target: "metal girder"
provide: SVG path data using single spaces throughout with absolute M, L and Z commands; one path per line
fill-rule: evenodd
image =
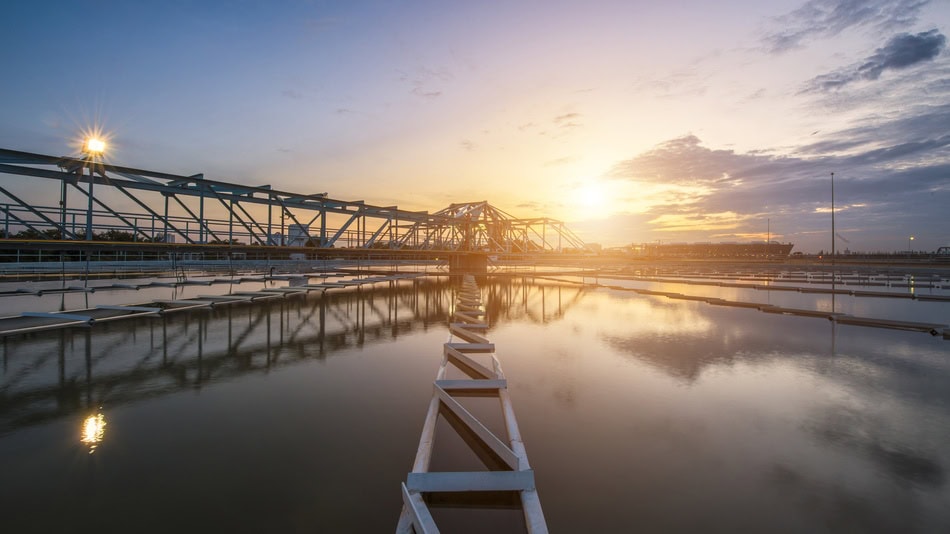
M 416 212 L 374 206 L 363 203 L 331 199 L 317 195 L 306 195 L 273 189 L 269 186 L 247 186 L 202 178 L 200 174 L 189 177 L 139 169 L 96 163 L 96 170 L 103 173 L 93 179 L 95 184 L 113 185 L 118 182 L 130 189 L 194 196 L 200 196 L 201 190 L 196 187 L 180 187 L 184 185 L 201 183 L 204 187 L 215 187 L 223 191 L 237 191 L 241 194 L 228 193 L 221 196 L 265 205 L 272 204 L 271 196 L 284 207 L 317 210 L 349 215 L 363 207 L 366 215 L 384 218 L 396 210 L 401 218 L 426 220 L 433 217 L 426 212 Z M 18 163 L 14 165 L 0 163 L 0 173 L 15 174 L 55 179 L 78 179 L 74 173 L 22 166 L 43 164 L 64 168 L 79 167 L 87 169 L 90 163 L 82 159 L 56 157 L 4 149 L 0 149 L 0 161 Z M 111 178 L 111 183 L 103 174 L 112 172 L 125 179 Z M 79 182 L 89 182 L 89 176 L 79 176 Z M 133 179 L 130 175 L 138 177 Z
M 36 215 L 46 222 L 59 230 L 63 236 L 68 235 L 73 238 L 78 237 L 71 232 L 67 232 L 64 226 L 55 222 L 39 211 L 2 187 L 0 187 L 0 192 L 12 199 L 18 204 L 30 212 Z
M 332 247 L 339 238 L 348 228 L 351 224 L 361 216 L 361 214 L 357 212 L 350 216 L 348 219 L 338 230 L 327 242 L 324 246 Z
M 183 232 L 171 223 L 168 219 L 157 213 L 136 197 L 132 195 L 121 186 L 116 185 L 115 187 L 129 198 L 135 202 L 144 209 L 151 215 L 162 221 L 166 228 L 163 232 L 163 236 L 168 236 L 167 228 L 171 228 L 176 233 L 182 236 L 187 242 L 191 243 L 195 242 L 184 232 Z
M 132 229 L 134 233 L 138 233 L 146 238 L 151 239 L 151 236 L 141 230 L 122 215 L 115 211 L 100 200 L 93 197 L 93 201 L 121 221 L 127 226 Z M 76 189 L 88 197 L 89 193 L 76 185 L 77 184 L 71 184 Z
M 94 189 L 95 193 L 82 192 L 90 199 L 86 217 L 87 221 L 117 219 L 147 238 L 147 233 L 128 221 L 138 213 L 121 213 L 107 206 L 100 197 L 113 188 L 117 189 L 151 216 L 153 221 L 160 221 L 165 235 L 170 230 L 184 238 L 187 243 L 221 240 L 221 234 L 226 232 L 230 243 L 237 229 L 240 243 L 272 244 L 272 208 L 276 207 L 297 226 L 307 229 L 319 219 L 320 233 L 319 248 L 332 248 L 342 243 L 364 249 L 373 248 L 388 232 L 388 247 L 395 249 L 484 252 L 498 254 L 525 252 L 560 252 L 566 248 L 581 251 L 587 247 L 563 222 L 547 218 L 518 219 L 486 202 L 457 203 L 435 213 L 401 210 L 397 207 L 375 206 L 361 201 L 346 201 L 329 198 L 326 193 L 303 194 L 273 189 L 270 185 L 250 186 L 206 179 L 200 174 L 185 176 L 108 164 L 88 159 L 51 156 L 0 148 L 0 173 L 59 180 L 64 183 L 108 186 Z M 34 206 L 10 195 L 21 206 L 30 211 L 33 217 L 14 217 L 18 226 L 36 229 L 55 228 L 68 235 L 63 225 L 50 218 L 57 208 Z M 205 217 L 205 197 L 216 198 L 228 214 L 224 220 Z M 161 215 L 150 207 L 146 194 L 159 194 L 165 198 L 165 214 Z M 247 204 L 268 207 L 266 225 L 248 211 Z M 197 230 L 174 225 L 173 219 L 183 226 L 186 221 L 197 223 Z M 379 226 L 368 235 L 368 220 L 379 221 Z M 175 213 L 168 212 L 168 198 L 175 199 Z M 355 220 L 357 224 L 356 239 L 348 232 Z M 196 199 L 197 209 L 189 206 L 183 199 Z M 100 206 L 106 211 L 93 212 L 93 204 Z M 315 242 L 308 231 L 309 243 Z M 197 240 L 189 235 L 197 231 Z M 68 210 L 64 203 L 58 210 Z

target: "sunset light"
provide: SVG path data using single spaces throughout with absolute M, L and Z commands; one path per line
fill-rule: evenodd
M 529 532 L 950 532 L 950 65 L 950 0 L 638 0 L 125 2 L 5 1 L 0 53 L 5 70 L 0 111 L 0 243 L 3 358 L 0 382 L 0 532 Z
M 63 155 L 65 140 L 83 157 L 244 184 L 269 184 L 284 191 L 328 191 L 330 197 L 432 213 L 454 202 L 482 200 L 520 217 L 555 217 L 575 226 L 580 238 L 613 247 L 667 240 L 682 242 L 748 241 L 761 233 L 767 217 L 788 236 L 797 236 L 795 251 L 816 252 L 828 248 L 829 173 L 837 170 L 835 212 L 853 251 L 888 250 L 915 234 L 914 248 L 931 251 L 948 244 L 950 218 L 944 217 L 947 159 L 948 87 L 950 4 L 933 0 L 869 0 L 856 10 L 843 0 L 786 0 L 776 3 L 723 2 L 720 7 L 692 0 L 682 4 L 624 2 L 492 3 L 443 4 L 431 9 L 418 4 L 372 3 L 372 19 L 350 4 L 297 3 L 272 9 L 253 3 L 242 10 L 182 8 L 183 12 L 157 19 L 140 6 L 121 14 L 99 6 L 80 15 L 94 21 L 141 16 L 153 21 L 159 35 L 179 35 L 178 16 L 205 29 L 184 41 L 169 39 L 168 61 L 142 62 L 141 38 L 125 25 L 103 37 L 111 60 L 99 68 L 106 83 L 51 85 L 29 66 L 55 64 L 75 45 L 60 33 L 44 47 L 23 49 L 21 75 L 6 84 L 16 104 L 0 124 L 0 147 Z M 21 7 L 24 33 L 45 16 L 30 7 Z M 7 36 L 7 50 L 17 50 L 27 38 Z M 225 217 L 225 206 L 207 202 L 206 210 Z M 261 72 L 249 82 L 244 72 Z
M 577 207 L 577 216 L 583 217 L 594 218 L 604 215 L 606 210 L 610 207 L 608 192 L 606 187 L 603 183 L 594 180 L 582 181 L 581 186 L 576 191 L 576 195 L 573 200 Z

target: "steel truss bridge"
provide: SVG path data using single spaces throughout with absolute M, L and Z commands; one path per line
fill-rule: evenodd
M 455 204 L 435 213 L 412 211 L 329 198 L 326 193 L 306 194 L 280 190 L 268 185 L 252 186 L 207 179 L 201 174 L 186 176 L 112 165 L 94 157 L 59 157 L 0 148 L 0 174 L 27 178 L 23 180 L 5 179 L 0 182 L 0 220 L 2 236 L 0 247 L 8 250 L 30 248 L 88 250 L 96 244 L 121 242 L 127 248 L 164 250 L 201 246 L 242 250 L 319 253 L 326 250 L 402 253 L 471 253 L 497 255 L 555 254 L 588 250 L 585 244 L 562 222 L 548 217 L 518 219 L 485 202 Z

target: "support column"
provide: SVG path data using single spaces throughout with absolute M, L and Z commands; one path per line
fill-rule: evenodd
M 460 252 L 449 255 L 449 261 L 450 273 L 455 274 L 487 274 L 488 254 L 477 252 Z

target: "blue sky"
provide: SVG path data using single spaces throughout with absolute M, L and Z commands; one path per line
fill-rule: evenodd
M 932 249 L 950 243 L 950 64 L 945 35 L 950 24 L 950 3 L 930 0 L 874 0 L 614 2 L 211 2 L 15 1 L 4 4 L 5 31 L 0 36 L 0 59 L 7 70 L 0 88 L 0 147 L 57 155 L 76 153 L 81 131 L 97 125 L 110 134 L 109 160 L 117 164 L 279 188 L 433 212 L 452 202 L 487 200 L 518 216 L 548 215 L 569 221 L 584 239 L 611 245 L 638 242 L 750 241 L 772 236 L 810 252 L 830 248 L 830 172 L 836 172 L 838 247 L 865 251 L 903 249 L 912 234 L 915 248 Z

